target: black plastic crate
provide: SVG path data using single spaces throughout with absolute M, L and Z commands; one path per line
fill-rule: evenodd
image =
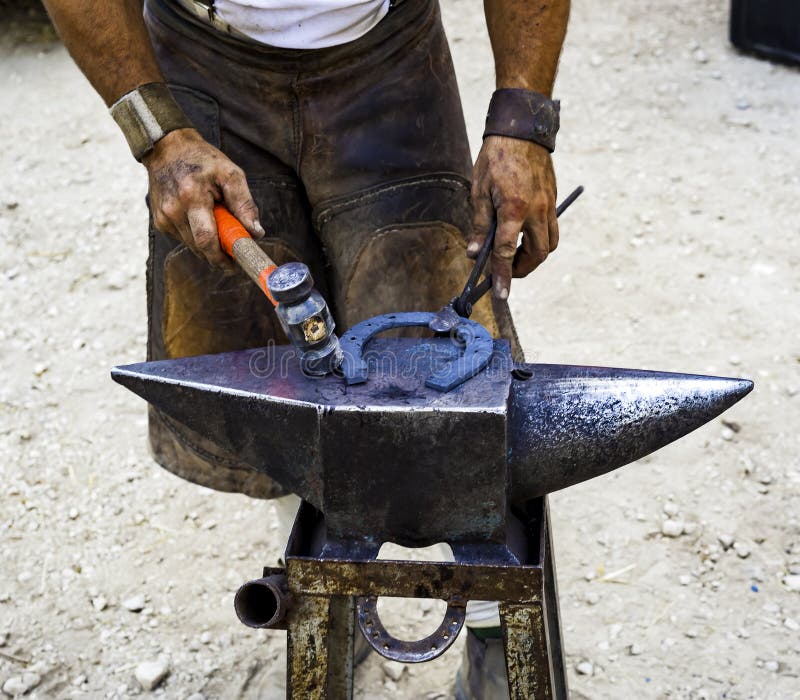
M 738 48 L 744 51 L 757 54 L 771 60 L 800 64 L 800 0 L 732 0 L 730 24 L 730 37 L 733 44 Z

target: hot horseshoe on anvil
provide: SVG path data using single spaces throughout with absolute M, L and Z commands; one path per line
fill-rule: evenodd
M 121 366 L 112 370 L 112 377 L 169 416 L 195 430 L 304 500 L 286 551 L 287 568 L 241 589 L 256 599 L 250 610 L 236 609 L 243 621 L 258 626 L 278 626 L 292 594 L 295 607 L 289 611 L 288 696 L 329 700 L 352 697 L 352 624 L 355 599 L 359 626 L 372 648 L 389 659 L 424 662 L 445 652 L 460 631 L 467 599 L 499 600 L 512 699 L 567 698 L 560 637 L 544 495 L 606 473 L 649 454 L 710 421 L 752 391 L 752 382 L 742 379 L 586 366 L 514 363 L 507 341 L 492 339 L 484 327 L 465 317 L 482 286 L 476 284 L 490 246 L 488 241 L 464 292 L 442 311 L 387 314 L 362 322 L 341 336 L 342 371 L 316 378 L 302 371 L 295 348 L 282 346 Z M 373 602 L 378 595 L 438 597 L 448 601 L 447 613 L 437 633 L 415 643 L 393 639 L 381 625 Z M 384 541 L 414 547 L 446 542 L 452 547 L 455 563 L 375 562 Z M 432 339 L 373 338 L 384 329 L 420 325 L 438 332 Z M 535 528 L 527 515 L 535 498 L 538 506 Z M 339 675 L 329 669 L 347 657 Z

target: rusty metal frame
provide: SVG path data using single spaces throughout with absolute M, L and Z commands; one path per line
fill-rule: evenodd
M 353 661 L 356 602 L 358 598 L 386 596 L 443 599 L 452 607 L 463 607 L 469 599 L 499 601 L 511 700 L 568 700 L 560 631 L 558 603 L 546 498 L 539 498 L 530 505 L 526 526 L 532 561 L 523 565 L 487 564 L 467 561 L 449 562 L 374 560 L 354 547 L 353 556 L 330 557 L 312 555 L 324 518 L 312 505 L 303 502 L 286 551 L 286 573 L 294 604 L 288 614 L 287 698 L 291 700 L 351 700 L 353 695 Z

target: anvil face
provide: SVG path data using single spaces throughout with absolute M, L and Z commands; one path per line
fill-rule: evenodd
M 425 387 L 424 380 L 442 362 L 459 352 L 449 340 L 375 339 L 366 358 L 371 368 L 368 382 L 348 387 L 339 377 L 311 378 L 301 375 L 294 350 L 287 346 L 132 365 L 113 369 L 112 376 L 166 414 L 196 430 L 322 510 L 331 537 L 422 546 L 433 543 L 503 542 L 509 506 L 607 472 L 652 452 L 716 417 L 752 389 L 751 381 L 621 369 L 529 364 L 517 367 L 514 378 L 507 344 L 497 341 L 490 367 L 448 394 Z

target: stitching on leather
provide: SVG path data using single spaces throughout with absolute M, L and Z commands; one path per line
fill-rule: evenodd
M 466 179 L 453 175 L 439 175 L 399 181 L 385 185 L 381 185 L 340 199 L 329 200 L 318 205 L 319 211 L 314 214 L 315 226 L 319 229 L 325 224 L 329 223 L 336 215 L 356 206 L 405 189 L 428 185 L 450 185 L 457 189 L 461 188 L 469 190 L 469 183 Z
M 157 416 L 164 426 L 178 443 L 183 447 L 188 449 L 198 454 L 201 458 L 215 466 L 222 466 L 237 471 L 247 473 L 261 473 L 242 463 L 238 463 L 224 457 L 215 454 L 186 439 L 174 421 L 169 417 L 159 411 L 156 411 Z
M 254 186 L 267 185 L 282 189 L 294 191 L 298 191 L 298 185 L 296 182 L 289 180 L 266 177 L 254 177 L 248 178 L 248 182 Z

